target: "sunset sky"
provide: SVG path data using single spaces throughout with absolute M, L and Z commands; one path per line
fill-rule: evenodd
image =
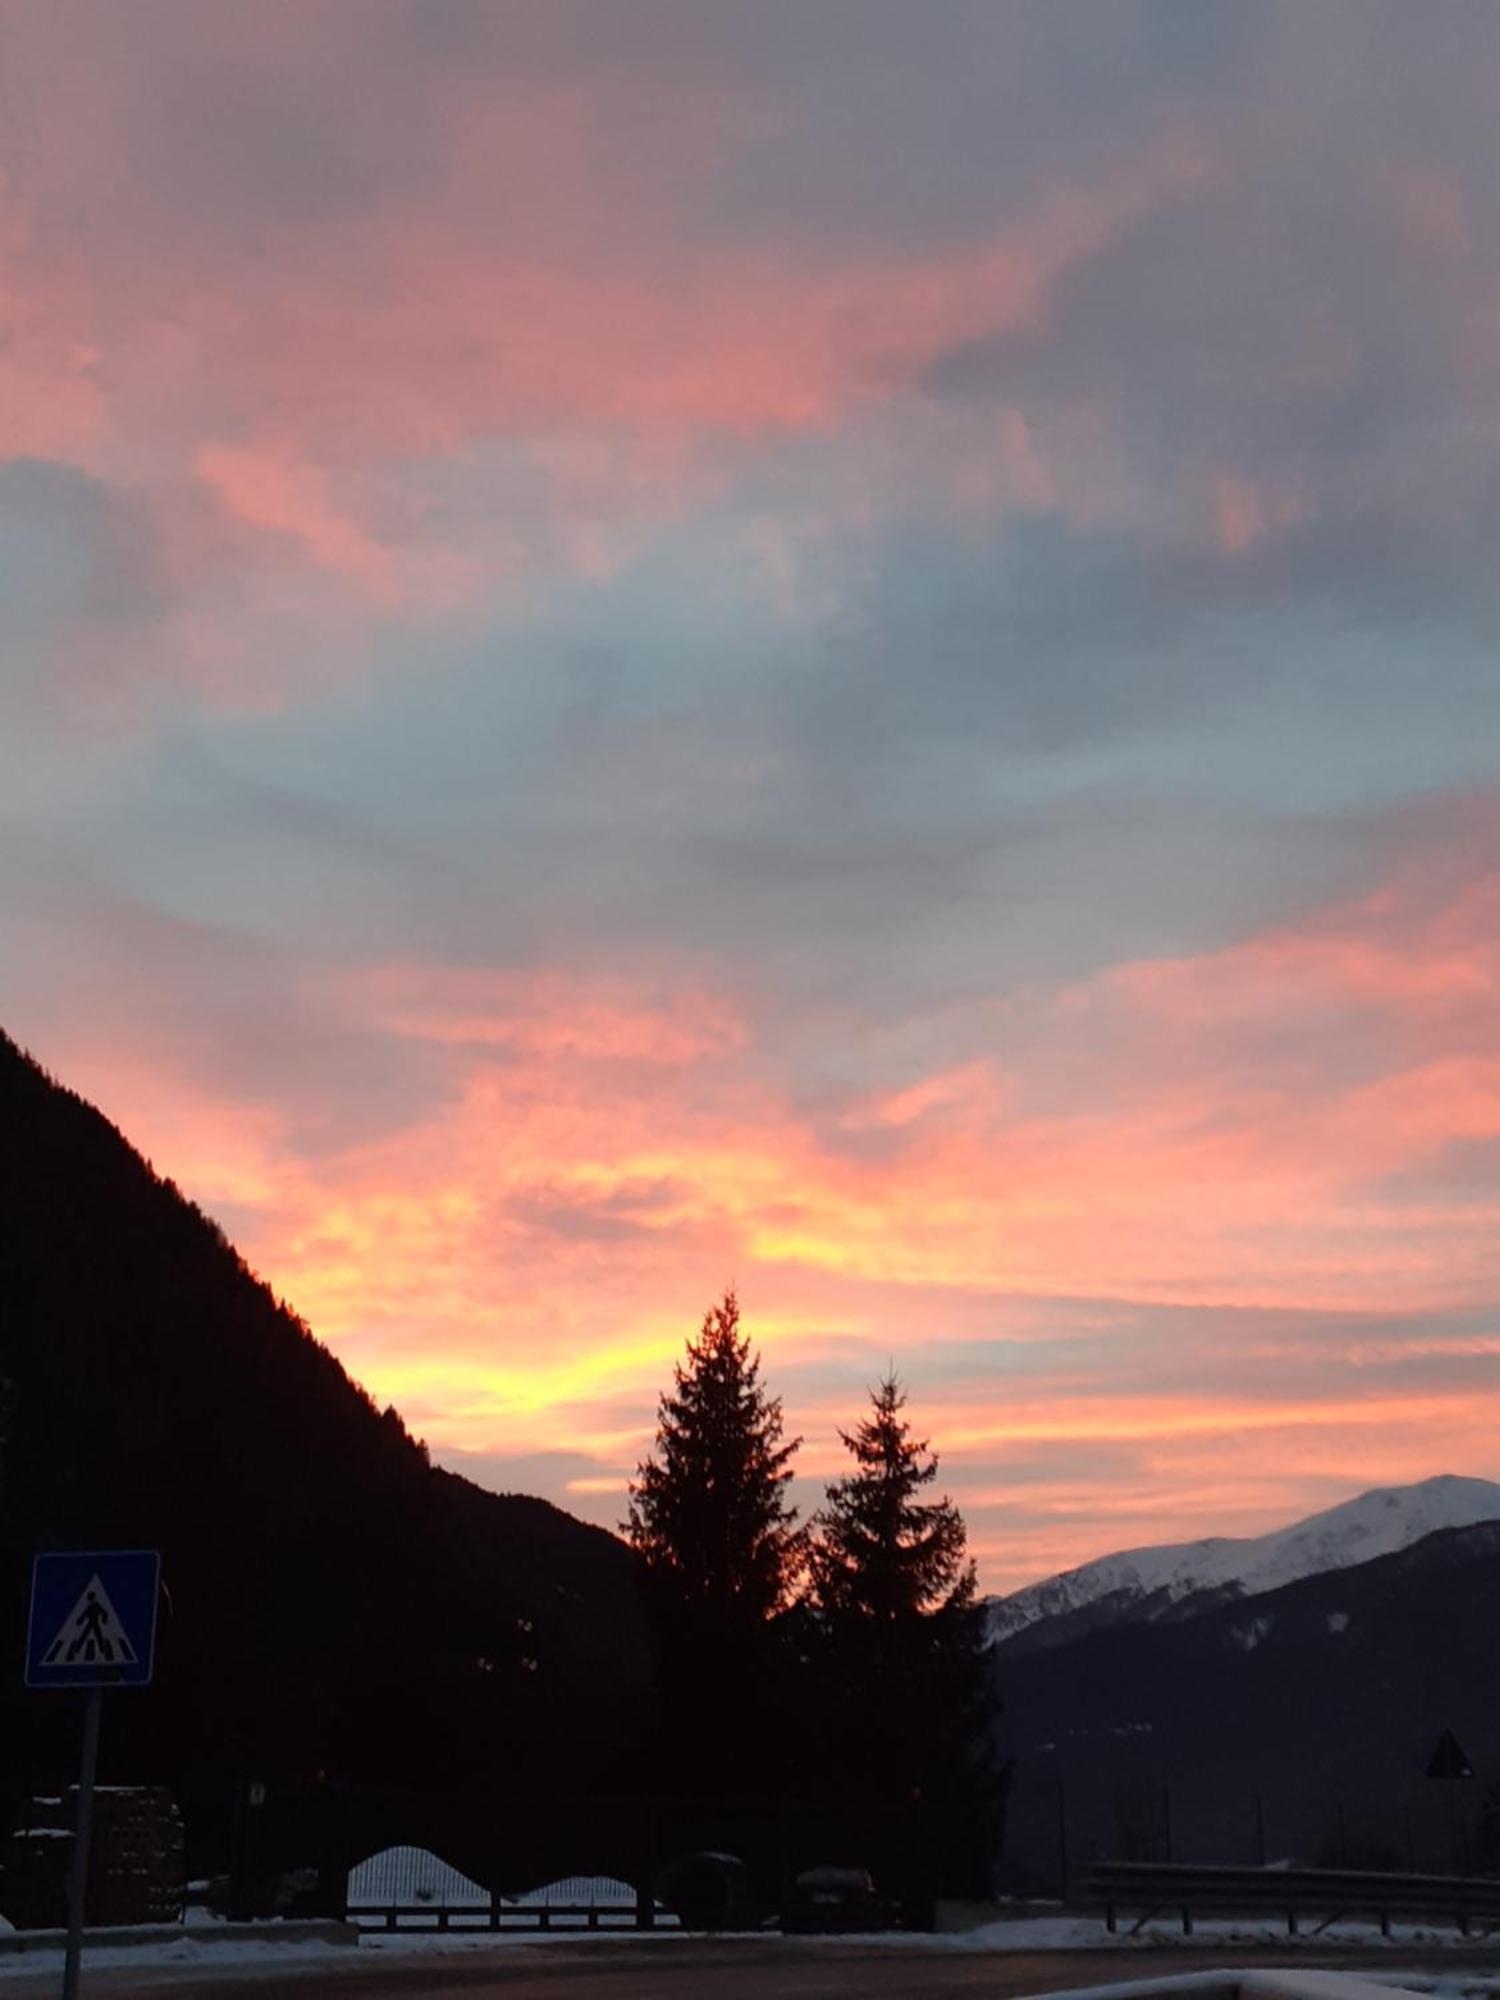
M 870 1384 L 894 1359 L 994 1589 L 1139 1541 L 1261 1530 L 1374 1484 L 1500 1465 L 1500 6 L 1186 0 L 8 0 L 0 14 L 0 1025 L 125 1129 L 444 1464 L 614 1523 L 680 1344 L 731 1280 L 817 1491 Z

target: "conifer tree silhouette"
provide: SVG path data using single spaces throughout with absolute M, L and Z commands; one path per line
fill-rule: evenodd
M 674 1368 L 674 1389 L 660 1399 L 656 1443 L 631 1484 L 626 1534 L 643 1561 L 651 1593 L 668 1620 L 727 1636 L 765 1625 L 790 1602 L 803 1558 L 803 1537 L 785 1492 L 800 1439 L 784 1440 L 781 1401 L 766 1394 L 748 1337 L 740 1334 L 738 1299 L 732 1287 L 706 1315 L 697 1338 L 688 1340 L 686 1359 Z
M 855 1463 L 850 1474 L 831 1484 L 809 1530 L 808 1566 L 823 1757 L 834 1792 L 863 1801 L 870 1825 L 883 1827 L 896 1848 L 886 1856 L 913 1909 L 926 1909 L 940 1879 L 968 1894 L 988 1894 L 1000 1835 L 1006 1777 L 996 1758 L 992 1726 L 996 1708 L 982 1646 L 982 1625 L 963 1517 L 950 1499 L 923 1497 L 939 1471 L 937 1458 L 904 1418 L 905 1395 L 893 1371 L 872 1391 L 870 1412 L 842 1439 Z
M 871 1411 L 852 1432 L 839 1433 L 856 1464 L 855 1472 L 829 1486 L 825 1504 L 813 1518 L 809 1557 L 814 1601 L 829 1617 L 860 1620 L 882 1627 L 943 1611 L 955 1612 L 970 1605 L 976 1588 L 974 1565 L 966 1558 L 966 1529 L 959 1510 L 949 1500 L 923 1501 L 918 1495 L 935 1478 L 939 1465 L 926 1440 L 915 1439 L 901 1413 L 907 1398 L 893 1372 L 871 1392 Z

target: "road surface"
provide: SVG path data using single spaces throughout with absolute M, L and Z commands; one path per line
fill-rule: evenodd
M 84 1972 L 85 1999 L 262 2000 L 288 1995 L 308 2000 L 549 2000 L 790 2000 L 940 2000 L 949 1995 L 983 1995 L 991 2000 L 1204 1969 L 1283 1965 L 1377 1972 L 1422 1967 L 1448 1975 L 1482 1966 L 1500 1979 L 1500 1945 L 1441 1951 L 1368 1950 L 1147 1948 L 1056 1952 L 977 1952 L 907 1941 L 890 1947 L 770 1938 L 762 1940 L 654 1940 L 503 1946 L 487 1952 L 390 1954 L 364 1949 L 310 1963 L 277 1962 L 271 1946 L 260 1964 L 118 1967 Z M 56 1994 L 56 1973 L 0 1977 L 0 2000 L 28 2000 Z

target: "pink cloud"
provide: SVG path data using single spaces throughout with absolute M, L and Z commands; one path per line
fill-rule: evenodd
M 1419 256 L 1439 263 L 1468 257 L 1473 251 L 1473 227 L 1463 187 L 1453 172 L 1440 168 L 1410 166 L 1391 170 L 1389 177 L 1390 192 L 1400 224 L 1407 235 L 1411 247 Z
M 851 246 L 831 256 L 786 234 L 699 240 L 691 192 L 755 126 L 762 109 L 707 66 L 577 75 L 437 66 L 402 76 L 400 15 L 377 12 L 354 48 L 319 13 L 271 8 L 252 25 L 222 11 L 164 7 L 129 35 L 110 11 L 35 10 L 11 30 L 39 141 L 0 198 L 0 269 L 22 308 L 0 360 L 7 447 L 66 460 L 128 493 L 156 518 L 179 599 L 124 673 L 260 710 L 297 685 L 286 660 L 321 661 L 313 686 L 357 662 L 376 616 L 446 616 L 549 569 L 601 574 L 645 524 L 699 501 L 759 441 L 836 431 L 889 403 L 956 341 L 1040 329 L 1064 276 L 1161 205 L 1195 197 L 1213 173 L 1208 146 L 1184 124 L 1077 182 L 1055 181 L 984 231 L 922 251 Z M 1061 489 L 1035 428 L 1018 408 L 1005 416 L 954 488 L 964 505 L 1053 506 Z M 528 495 L 524 515 L 473 475 L 469 520 L 424 505 L 422 483 L 434 467 L 469 475 L 486 449 L 515 453 Z M 306 198 L 284 200 L 276 154 L 307 133 Z M 154 32 L 173 35 L 173 82 L 150 56 Z M 75 60 L 85 17 L 93 61 Z M 303 628 L 305 644 L 280 643 L 283 626 Z M 98 681 L 92 656 L 74 678 Z
M 1221 555 L 1232 558 L 1245 556 L 1267 540 L 1296 526 L 1306 518 L 1306 508 L 1294 493 L 1271 490 L 1263 483 L 1228 471 L 1221 471 L 1213 479 L 1213 514 L 1216 542 Z
M 250 527 L 297 538 L 318 562 L 367 586 L 377 597 L 388 599 L 394 594 L 390 556 L 333 505 L 325 476 L 293 455 L 205 445 L 197 452 L 197 470 L 233 515 Z
M 656 993 L 619 977 L 551 972 L 536 974 L 507 973 L 481 967 L 426 967 L 411 965 L 385 967 L 352 982 L 348 1001 L 398 1033 L 439 1043 L 504 1048 L 534 1059 L 682 1066 L 734 1052 L 744 1046 L 748 1033 L 738 1013 L 723 996 L 664 980 Z

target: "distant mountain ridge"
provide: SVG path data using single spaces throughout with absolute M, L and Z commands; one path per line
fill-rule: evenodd
M 1445 1474 L 1406 1486 L 1375 1489 L 1281 1529 L 1253 1538 L 1212 1537 L 1192 1542 L 1128 1550 L 1106 1556 L 987 1603 L 989 1642 L 1009 1653 L 1050 1649 L 1112 1624 L 1182 1620 L 1225 1600 L 1259 1596 L 1311 1576 L 1350 1568 L 1407 1549 L 1433 1533 L 1500 1520 L 1500 1482 Z
M 1055 1879 L 1060 1802 L 1064 1799 L 1073 1855 L 1238 1862 L 1293 1860 L 1313 1865 L 1416 1869 L 1447 1873 L 1500 1863 L 1500 1816 L 1486 1820 L 1486 1799 L 1500 1799 L 1500 1724 L 1493 1693 L 1494 1662 L 1500 1655 L 1500 1520 L 1437 1530 L 1398 1551 L 1309 1575 L 1246 1598 L 1209 1591 L 1194 1596 L 1190 1616 L 1118 1620 L 1044 1648 L 1017 1642 L 994 1649 L 998 1735 L 1017 1765 L 1006 1851 L 1041 1882 Z M 1434 1746 L 1451 1729 L 1478 1776 L 1468 1784 L 1434 1782 L 1427 1774 Z

